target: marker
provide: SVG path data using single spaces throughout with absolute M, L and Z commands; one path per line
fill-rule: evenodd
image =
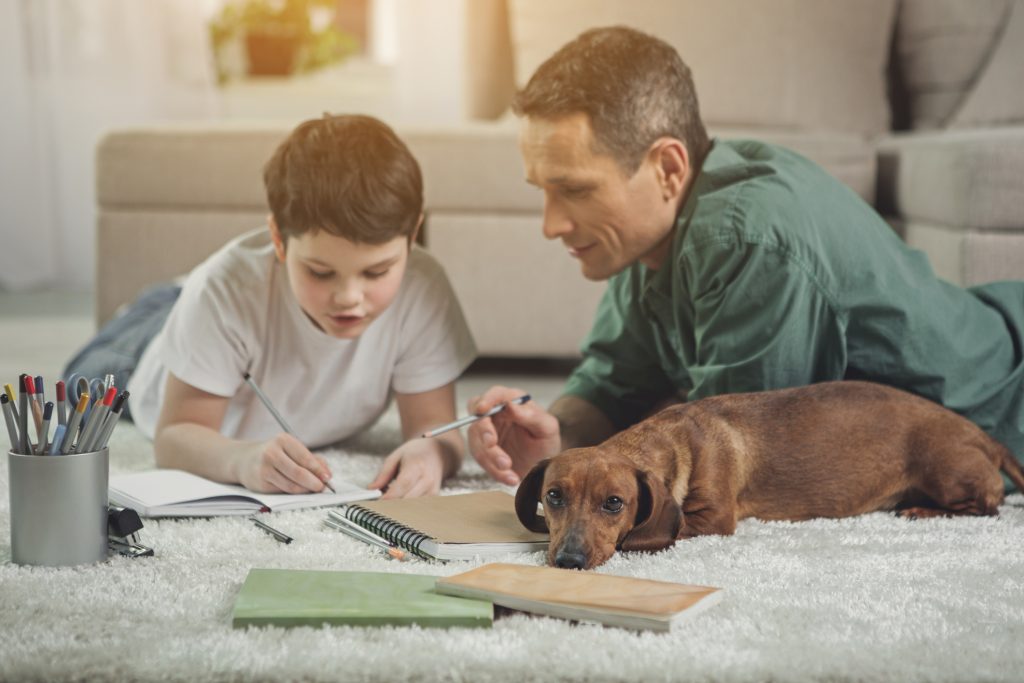
M 8 398 L 10 403 L 10 407 L 16 424 L 20 421 L 19 412 L 16 406 L 17 401 L 15 392 L 12 385 L 8 383 L 4 385 L 4 391 Z
M 38 439 L 35 454 L 40 455 L 45 454 L 48 440 L 50 422 L 51 422 L 54 405 L 52 402 L 47 402 L 44 409 L 42 421 L 40 429 L 38 433 Z
M 8 432 L 12 451 L 19 452 L 20 448 L 20 442 L 15 418 L 13 412 L 13 405 L 7 393 L 0 395 L 0 409 L 2 409 Z
M 436 436 L 472 423 L 486 417 L 492 416 L 500 412 L 508 405 L 513 404 L 520 405 L 530 400 L 530 395 L 526 394 L 509 401 L 495 406 L 485 413 L 478 415 L 470 415 L 434 429 L 423 433 L 420 438 L 427 438 Z
M 257 526 L 265 531 L 278 541 L 287 544 L 292 542 L 293 538 L 274 528 L 264 523 L 260 520 L 254 517 L 249 519 L 251 519 Z
M 35 391 L 38 401 L 41 406 L 45 404 L 45 394 L 43 384 L 43 378 L 40 374 L 40 376 L 36 376 L 34 381 L 35 387 Z
M 59 455 L 63 439 L 66 432 L 66 425 L 59 424 L 55 430 L 54 437 L 47 452 L 51 455 Z
M 19 376 L 19 432 L 21 441 L 19 451 L 20 453 L 25 454 L 30 453 L 29 447 L 28 430 L 28 397 L 26 380 L 28 376 L 25 373 Z
M 128 398 L 131 393 L 126 390 L 118 396 L 105 420 L 102 428 L 96 442 L 97 445 L 95 450 L 101 450 L 106 447 L 111 435 L 119 420 L 123 410 L 124 403 Z
M 97 401 L 89 417 L 76 451 L 80 453 L 91 452 L 96 451 L 96 438 L 103 424 L 103 420 L 109 411 L 116 394 L 116 388 L 110 387 L 101 401 Z
M 76 409 L 72 414 L 67 428 L 61 448 L 61 454 L 68 454 L 73 446 L 80 427 L 83 416 L 88 405 L 90 397 L 88 393 L 84 393 L 80 395 Z
M 66 386 L 64 381 L 59 381 L 56 383 L 57 407 L 58 424 L 65 427 L 67 423 L 66 406 Z
M 288 425 L 283 418 L 270 401 L 269 397 L 267 397 L 255 382 L 247 371 L 243 376 L 245 380 L 250 386 L 264 405 L 276 420 L 283 431 L 293 436 L 296 436 L 294 432 Z M 326 488 L 335 493 L 337 492 L 329 482 L 324 482 Z

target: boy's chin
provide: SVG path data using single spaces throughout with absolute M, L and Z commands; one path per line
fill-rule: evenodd
M 338 318 L 330 316 L 325 316 L 319 321 L 319 325 L 324 332 L 333 337 L 343 339 L 348 339 L 358 337 L 367 327 L 371 319 L 368 315 L 356 318 Z

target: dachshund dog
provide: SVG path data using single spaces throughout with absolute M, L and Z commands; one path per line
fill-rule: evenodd
M 933 402 L 887 386 L 859 381 L 838 381 L 782 390 L 718 396 L 666 408 L 595 447 L 572 449 L 537 464 L 523 480 L 516 494 L 516 511 L 521 522 L 531 530 L 551 533 L 547 563 L 564 568 L 588 569 L 606 562 L 616 550 L 661 550 L 679 539 L 708 534 L 731 535 L 740 519 L 754 517 L 765 520 L 805 520 L 818 517 L 840 518 L 881 510 L 895 510 L 909 518 L 945 515 L 996 515 L 1005 495 L 1000 469 L 1023 491 L 1024 473 L 1010 451 L 965 418 Z

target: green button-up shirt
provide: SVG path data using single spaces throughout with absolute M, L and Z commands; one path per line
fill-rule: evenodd
M 1003 282 L 965 290 L 937 278 L 923 254 L 906 246 L 876 212 L 852 191 L 806 159 L 788 150 L 753 141 L 715 141 L 679 214 L 668 259 L 657 271 L 637 263 L 611 278 L 583 348 L 584 359 L 569 379 L 565 393 L 580 396 L 600 408 L 620 429 L 630 425 L 661 400 L 676 394 L 689 401 L 717 394 L 772 389 L 846 378 L 882 382 L 930 398 L 971 419 L 1018 454 L 1024 456 L 1024 282 Z

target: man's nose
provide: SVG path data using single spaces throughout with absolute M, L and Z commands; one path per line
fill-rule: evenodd
M 558 239 L 572 231 L 573 225 L 569 216 L 556 200 L 549 198 L 545 198 L 542 230 L 545 237 L 550 240 Z

